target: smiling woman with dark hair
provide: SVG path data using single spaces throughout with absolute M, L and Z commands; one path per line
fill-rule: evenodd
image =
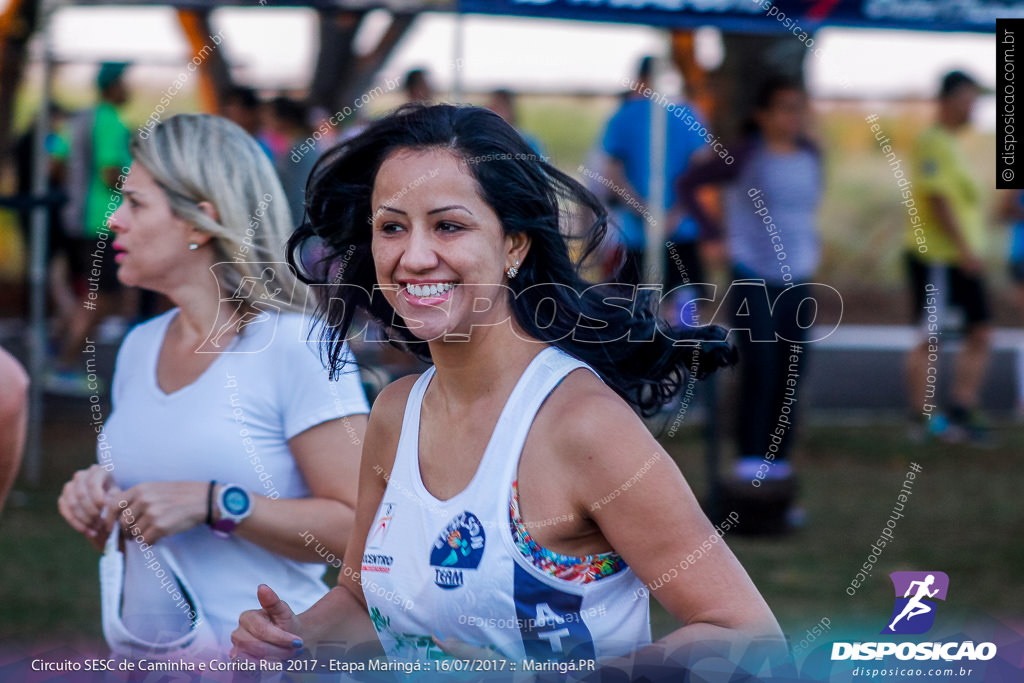
M 297 616 L 265 585 L 258 594 L 264 609 L 244 613 L 233 637 L 237 655 L 291 658 L 298 643 L 377 641 L 393 663 L 456 655 L 561 662 L 621 657 L 651 644 L 648 590 L 684 625 L 664 642 L 682 646 L 708 639 L 782 638 L 774 618 L 749 578 L 703 514 L 683 477 L 636 413 L 651 413 L 677 393 L 695 359 L 701 376 L 735 360 L 720 328 L 700 329 L 700 340 L 683 340 L 626 286 L 587 283 L 577 268 L 603 237 L 606 211 L 588 190 L 537 157 L 509 125 L 488 110 L 443 105 L 402 107 L 322 158 L 307 187 L 307 220 L 288 245 L 301 277 L 319 287 L 328 359 L 336 373 L 344 363 L 340 345 L 352 334 L 356 308 L 382 324 L 390 342 L 434 363 L 422 376 L 402 378 L 384 390 L 373 407 L 364 446 L 354 540 L 347 549 L 339 585 L 309 610 Z M 575 261 L 564 231 L 574 205 L 593 220 Z

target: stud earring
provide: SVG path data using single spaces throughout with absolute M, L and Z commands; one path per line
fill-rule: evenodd
M 198 249 L 199 245 L 199 244 L 194 242 L 189 244 L 189 250 L 194 250 Z
M 516 260 L 515 264 L 506 270 L 506 274 L 509 279 L 514 279 L 518 273 L 518 266 L 520 265 L 520 261 Z

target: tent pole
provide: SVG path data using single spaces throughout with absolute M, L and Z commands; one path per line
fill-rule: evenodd
M 464 54 L 465 50 L 465 16 L 461 7 L 461 0 L 456 4 L 455 25 L 453 44 L 453 61 L 452 100 L 456 103 L 461 103 L 464 97 L 465 91 L 463 79 Z
M 29 370 L 31 378 L 29 393 L 28 441 L 25 465 L 25 477 L 32 487 L 40 485 L 42 472 L 43 384 L 46 362 L 47 336 L 46 304 L 47 300 L 47 266 L 49 205 L 41 201 L 49 190 L 49 157 L 46 147 L 46 140 L 51 126 L 50 115 L 54 61 L 49 8 L 44 4 L 40 29 L 43 46 L 43 75 L 39 108 L 36 119 L 33 141 L 33 158 L 32 195 L 35 202 L 31 210 L 29 281 L 30 292 L 29 309 Z
M 649 174 L 647 206 L 651 219 L 644 221 L 645 241 L 644 271 L 649 285 L 661 287 L 664 279 L 664 244 L 666 211 L 664 206 L 666 153 L 667 149 L 667 109 L 659 103 L 660 97 L 650 98 Z M 652 73 L 652 86 L 658 84 L 664 71 L 666 60 L 661 54 L 655 58 Z

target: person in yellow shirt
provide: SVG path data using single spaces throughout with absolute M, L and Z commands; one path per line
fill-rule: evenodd
M 911 401 L 915 440 L 934 433 L 949 441 L 970 441 L 981 446 L 990 441 L 990 431 L 977 410 L 979 393 L 991 352 L 991 313 L 985 286 L 982 258 L 987 242 L 981 192 L 955 135 L 968 125 L 975 102 L 982 90 L 975 80 L 961 71 L 952 71 L 943 77 L 939 91 L 937 122 L 919 135 L 913 150 L 914 193 L 920 208 L 919 216 L 910 216 L 907 237 L 907 264 L 914 300 L 914 322 L 921 328 L 921 337 L 907 360 L 908 395 Z M 961 310 L 965 339 L 956 360 L 947 422 L 935 405 L 940 342 L 942 335 L 953 327 L 950 308 Z

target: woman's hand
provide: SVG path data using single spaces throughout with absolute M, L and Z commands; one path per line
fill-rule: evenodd
M 115 512 L 120 514 L 121 524 L 130 535 L 143 537 L 143 541 L 152 545 L 161 539 L 193 528 L 205 522 L 207 512 L 208 482 L 179 481 L 175 482 L 145 482 L 124 491 L 116 500 Z
M 239 619 L 239 626 L 232 634 L 231 638 L 234 646 L 231 651 L 231 658 L 287 660 L 295 656 L 303 646 L 303 639 L 299 634 L 301 630 L 299 619 L 287 604 L 278 597 L 274 591 L 265 584 L 258 586 L 257 596 L 263 609 L 244 611 Z
M 500 653 L 492 649 L 470 645 L 462 641 L 452 638 L 445 639 L 435 635 L 432 638 L 435 645 L 448 655 L 456 659 L 477 660 L 503 660 L 508 659 Z
M 119 510 L 113 501 L 120 492 L 110 473 L 98 465 L 93 466 L 79 471 L 66 483 L 58 500 L 58 509 L 67 522 L 77 531 L 85 535 L 92 545 L 102 551 L 115 522 Z

